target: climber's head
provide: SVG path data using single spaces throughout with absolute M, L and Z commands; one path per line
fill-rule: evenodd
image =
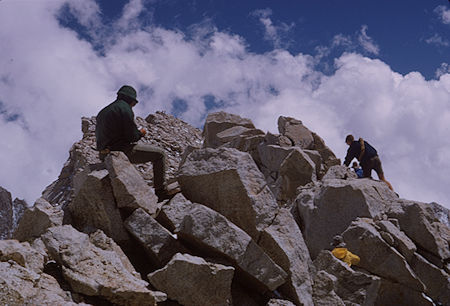
M 138 102 L 137 98 L 137 94 L 136 90 L 132 87 L 128 85 L 125 85 L 121 87 L 117 93 L 117 96 L 118 98 L 123 100 L 132 106 L 136 105 Z
M 353 135 L 350 134 L 346 136 L 345 142 L 349 145 L 351 145 L 351 144 L 354 140 L 354 139 Z

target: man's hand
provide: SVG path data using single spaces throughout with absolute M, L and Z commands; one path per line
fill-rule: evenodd
M 146 134 L 146 130 L 143 128 L 141 128 L 140 131 L 142 136 L 145 136 Z

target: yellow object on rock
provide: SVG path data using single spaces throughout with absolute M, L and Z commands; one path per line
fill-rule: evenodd
M 336 248 L 332 250 L 332 254 L 337 258 L 345 262 L 350 266 L 353 264 L 353 265 L 357 265 L 360 261 L 360 257 L 352 253 L 346 248 Z

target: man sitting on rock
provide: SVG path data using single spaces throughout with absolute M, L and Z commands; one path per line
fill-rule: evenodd
M 359 178 L 363 178 L 363 171 L 362 169 L 356 161 L 354 163 L 353 161 L 352 167 L 354 171 L 358 177 Z
M 164 151 L 157 147 L 144 144 L 136 144 L 137 141 L 147 133 L 144 129 L 139 130 L 136 125 L 132 108 L 138 103 L 136 90 L 130 86 L 124 84 L 117 93 L 117 99 L 99 112 L 96 118 L 96 132 L 97 150 L 99 150 L 99 156 L 102 161 L 110 151 L 121 151 L 125 153 L 129 159 L 131 163 L 144 163 L 150 161 L 153 163 L 154 183 L 155 193 L 161 201 L 169 197 L 165 185 L 165 155 Z
M 347 135 L 345 141 L 349 147 L 344 161 L 344 165 L 349 166 L 351 161 L 355 158 L 357 158 L 363 170 L 363 177 L 367 178 L 371 178 L 371 173 L 372 169 L 375 170 L 380 180 L 386 183 L 391 190 L 393 191 L 392 185 L 385 179 L 382 167 L 381 161 L 378 156 L 376 149 L 367 142 L 361 138 L 357 141 L 355 141 L 353 135 Z

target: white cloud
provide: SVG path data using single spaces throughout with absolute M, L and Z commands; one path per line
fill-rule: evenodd
M 379 53 L 379 46 L 375 43 L 373 39 L 367 35 L 368 26 L 367 25 L 363 25 L 358 36 L 358 40 L 360 44 L 364 49 L 367 52 L 371 54 L 378 55 Z
M 76 18 L 80 24 L 87 28 L 95 29 L 99 27 L 101 23 L 100 14 L 100 9 L 97 3 L 93 0 L 79 0 L 67 2 L 68 8 L 69 6 L 70 11 Z
M 283 22 L 279 23 L 275 25 L 271 18 L 272 13 L 271 9 L 265 8 L 267 9 L 263 9 L 257 10 L 252 13 L 253 16 L 256 16 L 263 25 L 265 30 L 264 37 L 265 40 L 272 42 L 275 48 L 280 48 L 285 47 L 288 43 L 283 40 L 284 35 L 290 31 L 296 24 L 292 23 L 289 25 Z
M 366 25 L 362 25 L 359 31 L 351 35 L 345 35 L 341 33 L 334 36 L 328 48 L 330 51 L 334 49 L 335 50 L 339 48 L 348 52 L 354 52 L 358 51 L 364 54 L 371 55 L 378 55 L 380 51 L 379 47 L 374 40 L 367 34 L 368 26 Z
M 442 23 L 446 24 L 450 24 L 450 9 L 446 8 L 446 7 L 442 5 L 437 7 L 436 8 L 434 11 L 439 17 L 442 22 Z
M 433 36 L 425 40 L 426 43 L 431 44 L 438 46 L 442 46 L 446 47 L 450 46 L 450 42 L 448 40 L 443 38 L 439 35 L 438 34 L 434 34 Z
M 7 188 L 17 197 L 25 197 L 31 204 L 41 191 L 57 177 L 68 154 L 71 144 L 81 138 L 80 116 L 93 116 L 104 106 L 115 98 L 115 92 L 123 84 L 131 84 L 138 88 L 139 101 L 135 114 L 143 117 L 157 110 L 171 111 L 174 98 L 185 100 L 188 108 L 181 118 L 195 125 L 201 126 L 206 112 L 204 97 L 210 94 L 220 104 L 219 108 L 251 118 L 257 127 L 275 132 L 278 115 L 297 117 L 324 138 L 326 142 L 341 159 L 347 150 L 342 137 L 349 133 L 365 138 L 379 150 L 387 178 L 401 196 L 414 200 L 435 201 L 450 207 L 450 196 L 447 189 L 450 167 L 449 157 L 450 87 L 450 74 L 441 74 L 438 80 L 427 81 L 418 73 L 403 75 L 396 73 L 384 62 L 367 58 L 357 53 L 346 53 L 336 60 L 336 73 L 327 77 L 314 69 L 315 60 L 312 56 L 300 54 L 295 55 L 281 49 L 265 54 L 248 53 L 244 38 L 228 33 L 220 32 L 210 25 L 204 34 L 188 41 L 184 33 L 156 27 L 142 29 L 137 19 L 138 13 L 126 14 L 131 26 L 110 37 L 102 55 L 97 54 L 88 42 L 80 40 L 74 32 L 61 27 L 54 16 L 65 2 L 40 1 L 26 7 L 18 2 L 0 2 L 0 38 L 3 43 L 0 52 L 0 99 L 7 114 L 19 114 L 21 119 L 13 121 L 0 120 L 0 144 L 3 149 L 0 153 L 0 186 Z M 129 2 L 139 12 L 139 2 Z M 22 16 L 20 23 L 14 18 L 19 12 Z
M 351 47 L 353 44 L 351 37 L 342 34 L 338 34 L 334 36 L 332 42 L 332 47 L 342 46 L 347 47 Z
M 438 80 L 441 76 L 442 76 L 446 74 L 450 74 L 450 65 L 447 63 L 441 63 L 441 66 L 436 70 L 435 75 Z
M 145 11 L 144 2 L 146 0 L 130 0 L 124 7 L 123 12 L 121 18 L 117 21 L 117 25 L 121 28 L 130 28 L 136 26 L 138 26 L 138 19 L 137 19 L 142 12 Z

